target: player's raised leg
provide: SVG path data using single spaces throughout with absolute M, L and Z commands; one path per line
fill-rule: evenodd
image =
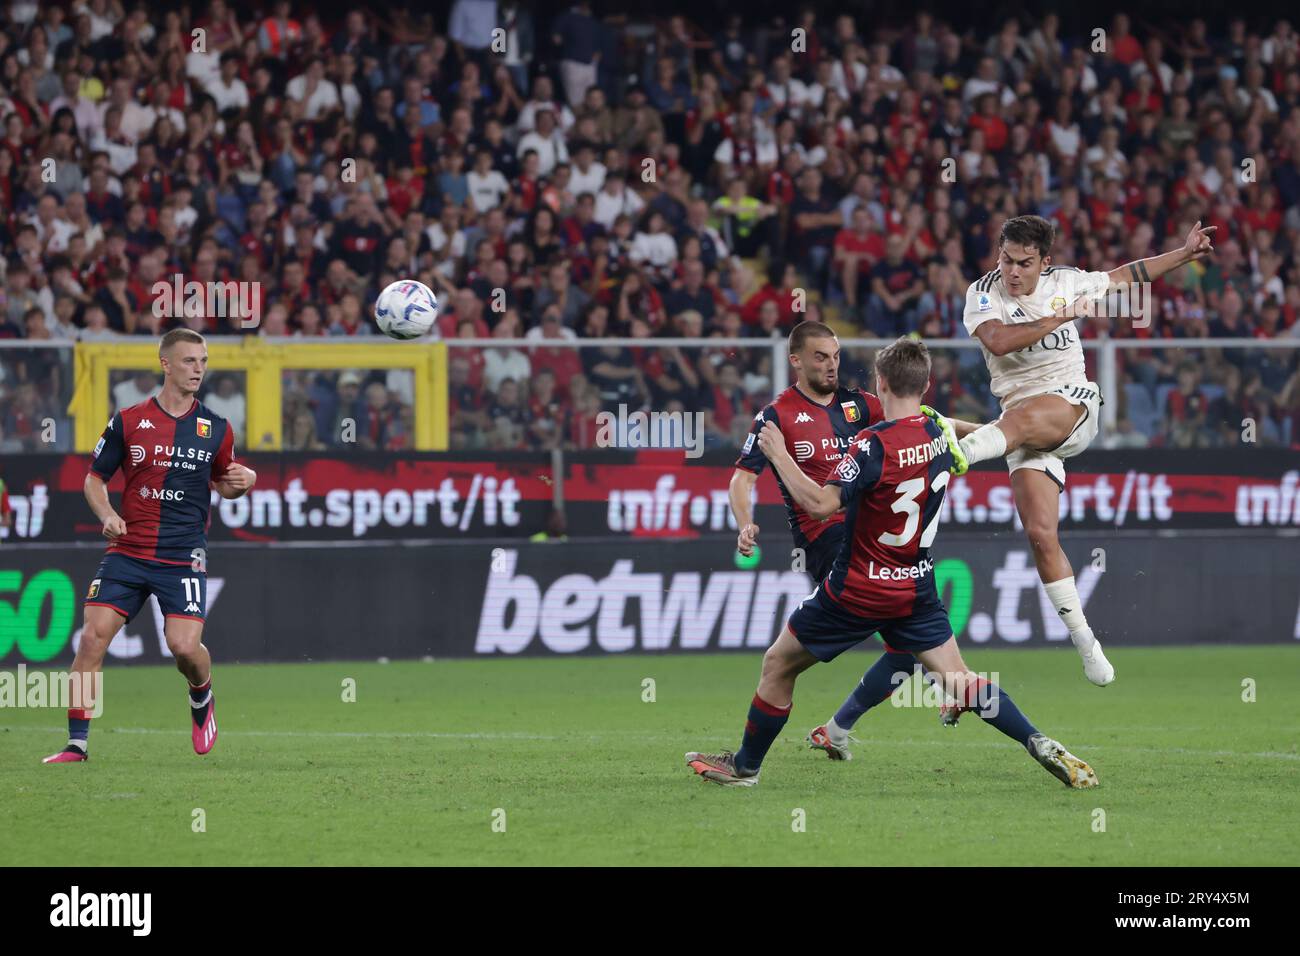
M 981 426 L 960 440 L 959 448 L 968 466 L 984 460 L 1000 458 L 1022 446 L 1042 450 L 1049 450 L 1058 446 L 1070 436 L 1086 408 L 1054 395 L 1039 395 L 1027 399 L 1004 412 L 997 421 Z
M 1058 528 L 1060 488 L 1054 479 L 1045 472 L 1034 468 L 1021 467 L 1011 473 L 1013 496 L 1030 544 L 1039 575 L 1049 599 L 1068 630 L 1071 640 L 1082 657 L 1086 677 L 1095 684 L 1104 686 L 1114 681 L 1115 673 L 1085 617 L 1070 563 L 1059 543 Z
M 77 652 L 71 669 L 73 678 L 69 684 L 72 697 L 68 714 L 69 739 L 64 749 L 43 759 L 44 763 L 82 762 L 88 759 L 88 739 L 91 717 L 97 702 L 91 698 L 95 687 L 94 676 L 102 671 L 103 661 L 110 643 L 125 622 L 125 615 L 107 606 L 87 604 L 84 609 L 84 621 Z
M 725 751 L 718 753 L 687 752 L 686 759 L 688 766 L 703 778 L 727 786 L 751 786 L 756 784 L 763 759 L 789 718 L 794 687 L 798 674 L 817 662 L 817 658 L 807 651 L 787 626 L 765 653 L 758 689 L 750 705 L 740 748 L 737 752 Z
M 1071 788 L 1081 789 L 1096 786 L 1098 782 L 1096 774 L 1088 764 L 1068 752 L 1062 745 L 1041 733 L 1034 727 L 1008 695 L 995 684 L 969 670 L 961 656 L 955 637 L 950 637 L 948 641 L 937 647 L 917 652 L 916 656 L 926 668 L 941 680 L 946 691 L 958 701 L 962 709 L 974 712 L 984 721 L 1018 742 L 1046 769 Z
M 211 750 L 217 740 L 217 727 L 215 715 L 215 699 L 212 691 L 210 654 L 202 641 L 203 621 L 195 618 L 168 615 L 165 624 L 165 636 L 168 647 L 176 661 L 177 668 L 189 681 L 189 693 L 192 722 L 192 742 L 196 753 L 205 754 Z

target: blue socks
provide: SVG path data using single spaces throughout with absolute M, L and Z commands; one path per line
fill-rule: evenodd
M 201 685 L 189 685 L 189 694 L 191 702 L 192 716 L 196 725 L 202 725 L 206 718 L 210 704 L 212 680 L 211 676 Z
M 915 662 L 912 654 L 887 651 L 869 668 L 853 691 L 836 712 L 833 719 L 837 726 L 845 730 L 851 729 L 860 717 L 868 710 L 889 698 L 901 682 L 894 677 L 899 673 L 911 675 Z
M 69 709 L 68 714 L 69 738 L 67 747 L 79 750 L 83 753 L 87 752 L 90 719 L 86 715 L 86 711 L 75 709 Z
M 735 755 L 735 765 L 740 774 L 749 775 L 757 773 L 768 750 L 788 720 L 791 707 L 778 708 L 766 702 L 756 693 L 751 703 L 740 750 Z
M 966 699 L 963 709 L 972 711 L 987 723 L 1027 748 L 1029 737 L 1038 732 L 1008 695 L 991 682 L 979 677 L 975 683 L 967 688 Z M 979 698 L 984 700 L 982 705 Z
M 887 651 L 866 672 L 858 685 L 836 712 L 833 719 L 836 726 L 846 731 L 852 728 L 865 712 L 888 699 L 900 684 L 897 674 L 911 675 L 916 664 L 912 654 Z M 967 689 L 967 699 L 962 705 L 962 711 L 970 711 L 1006 735 L 1026 746 L 1030 736 L 1037 731 L 1009 696 L 992 682 L 980 678 Z

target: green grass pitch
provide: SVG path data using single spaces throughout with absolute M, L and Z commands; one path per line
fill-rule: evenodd
M 1086 683 L 1073 649 L 965 650 L 971 668 L 994 673 L 1034 723 L 1096 766 L 1100 789 L 1068 791 L 1011 742 L 969 714 L 957 728 L 941 728 L 934 709 L 878 706 L 859 723 L 855 760 L 839 764 L 805 748 L 802 735 L 829 716 L 873 656 L 854 652 L 801 677 L 791 721 L 770 754 L 756 789 L 726 789 L 696 779 L 682 763 L 685 750 L 735 748 L 757 677 L 759 655 L 216 666 L 220 742 L 207 758 L 192 754 L 182 679 L 170 668 L 112 668 L 105 677 L 106 714 L 92 726 L 88 764 L 45 766 L 38 761 L 65 742 L 61 710 L 0 709 L 0 865 L 609 864 L 1295 865 L 1300 863 L 1300 711 L 1300 657 L 1293 647 L 1107 648 L 1119 680 L 1103 690 Z M 356 702 L 342 701 L 345 677 L 356 681 Z M 1242 701 L 1245 678 L 1256 681 L 1256 702 Z M 204 810 L 206 832 L 193 832 L 194 809 Z M 653 678 L 655 702 L 643 702 L 644 679 Z

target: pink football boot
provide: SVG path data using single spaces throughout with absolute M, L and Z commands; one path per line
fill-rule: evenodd
M 215 716 L 215 696 L 209 692 L 206 718 L 201 725 L 192 720 L 192 742 L 196 754 L 202 755 L 208 753 L 216 743 L 218 731 Z
M 68 747 L 61 751 L 43 758 L 42 763 L 49 764 L 79 762 L 84 762 L 88 760 L 88 755 L 84 752 L 77 750 L 76 748 Z

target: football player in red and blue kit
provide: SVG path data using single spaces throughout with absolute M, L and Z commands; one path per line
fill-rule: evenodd
M 86 595 L 82 635 L 72 669 L 74 674 L 97 674 L 113 636 L 139 611 L 152 593 L 157 599 L 165 620 L 164 636 L 179 670 L 189 682 L 192 743 L 196 753 L 206 754 L 216 742 L 217 732 L 209 652 L 202 642 L 207 597 L 206 552 L 211 488 L 226 498 L 238 498 L 254 486 L 256 474 L 234 460 L 232 427 L 195 398 L 206 371 L 207 353 L 204 338 L 191 330 L 177 329 L 162 336 L 159 353 L 165 383 L 158 396 L 114 414 L 99 441 L 85 483 L 85 496 L 110 543 Z M 74 679 L 68 746 L 43 761 L 49 763 L 85 762 L 91 713 L 96 702 L 85 698 L 94 682 Z M 125 478 L 120 514 L 109 501 L 107 484 L 120 469 Z
M 769 461 L 757 444 L 760 431 L 769 422 L 780 429 L 789 453 L 803 473 L 819 485 L 828 480 L 849 448 L 850 440 L 863 429 L 885 420 L 880 399 L 866 391 L 841 387 L 838 376 L 842 350 L 833 330 L 821 322 L 805 321 L 793 328 L 787 345 L 796 381 L 758 414 L 737 461 L 729 489 L 730 502 L 739 530 L 736 547 L 743 556 L 752 556 L 759 528 L 752 520 L 753 487 Z M 858 709 L 861 701 L 878 702 L 912 674 L 916 662 L 912 655 L 885 644 L 885 652 L 869 669 L 836 715 L 844 722 L 843 734 L 834 719 L 812 731 L 806 738 L 811 746 L 838 760 L 851 759 L 848 730 L 867 708 Z M 825 579 L 842 547 L 845 526 L 843 510 L 819 520 L 810 515 L 792 498 L 778 472 L 775 477 L 786 506 L 788 521 L 796 549 L 803 550 L 803 566 L 815 586 Z
M 793 328 L 788 341 L 790 364 L 797 379 L 758 414 L 735 465 L 728 494 L 739 532 L 736 546 L 742 555 L 752 556 L 759 528 L 752 520 L 752 490 L 769 461 L 757 445 L 758 434 L 768 421 L 781 429 L 788 449 L 802 471 L 820 485 L 830 477 L 848 447 L 850 439 L 864 428 L 883 420 L 883 409 L 877 397 L 860 389 L 848 389 L 839 385 L 840 345 L 832 329 L 821 322 L 805 321 Z M 842 512 L 819 521 L 811 516 L 791 497 L 778 473 L 775 478 L 785 503 L 795 547 L 803 551 L 806 569 L 815 584 L 824 578 L 839 551 L 844 529 Z
M 923 343 L 905 337 L 878 352 L 876 360 L 877 389 L 887 420 L 859 432 L 824 486 L 805 475 L 790 453 L 779 427 L 765 423 L 757 441 L 793 499 L 815 520 L 845 509 L 843 544 L 827 577 L 796 610 L 765 656 L 758 689 L 751 703 L 740 749 L 716 754 L 689 752 L 686 763 L 701 777 L 723 785 L 756 785 L 763 758 L 788 720 L 797 675 L 819 661 L 828 661 L 878 632 L 891 647 L 914 656 L 956 702 L 1023 745 L 1038 762 L 1068 786 L 1081 789 L 1098 784 L 1094 770 L 1055 741 L 1037 731 L 1010 698 L 994 684 L 970 671 L 963 661 L 936 586 L 929 549 L 936 535 L 940 510 L 953 463 L 945 431 L 922 412 L 919 400 L 929 385 L 930 357 Z

